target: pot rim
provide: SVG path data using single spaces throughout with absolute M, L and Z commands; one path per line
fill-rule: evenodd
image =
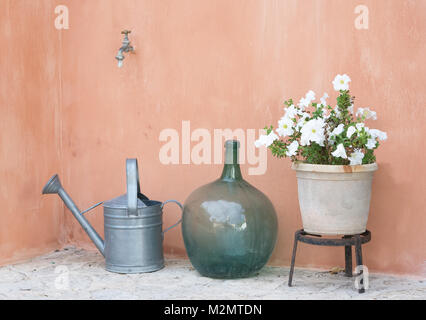
M 350 166 L 352 165 L 330 165 L 314 164 L 310 164 L 302 162 L 293 162 L 291 169 L 298 171 L 316 172 L 337 173 L 345 173 L 368 172 L 372 172 L 377 171 L 378 167 L 377 163 L 358 165 Z

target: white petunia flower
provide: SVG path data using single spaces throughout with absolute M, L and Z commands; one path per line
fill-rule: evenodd
M 303 146 L 310 145 L 310 142 L 315 142 L 319 144 L 320 146 L 324 146 L 325 136 L 324 132 L 324 128 L 325 124 L 324 119 L 320 118 L 318 119 L 314 119 L 310 120 L 302 127 L 301 132 L 302 133 L 301 140 L 301 145 Z
M 373 138 L 377 138 L 381 141 L 387 140 L 387 133 L 377 129 L 369 129 L 369 132 L 372 137 Z
M 348 107 L 348 111 L 352 114 L 354 113 L 354 106 L 352 103 L 352 105 Z
M 376 112 L 371 110 L 368 108 L 358 108 L 356 115 L 356 116 L 365 117 L 366 120 L 372 118 L 370 119 L 377 120 L 377 114 Z
M 284 108 L 285 113 L 285 117 L 291 118 L 295 118 L 298 113 L 300 113 L 301 112 L 297 110 L 294 105 L 289 106 L 291 107 Z
M 364 129 L 365 125 L 364 123 L 357 123 L 356 125 L 356 129 L 359 131 L 363 130 L 362 129 L 363 127 Z
M 322 111 L 322 116 L 325 120 L 329 118 L 330 114 L 328 114 L 328 112 L 327 108 L 324 107 Z
M 299 107 L 303 110 L 305 109 L 303 108 L 309 107 L 309 106 L 314 99 L 315 101 L 315 93 L 311 90 L 306 93 L 305 97 L 302 97 L 299 102 Z
M 306 125 L 307 120 L 306 119 L 311 115 L 307 114 L 309 113 L 303 112 L 296 125 L 296 129 L 299 130 L 300 130 L 301 126 L 302 128 L 305 123 Z
M 290 157 L 295 155 L 297 154 L 298 146 L 299 148 L 299 144 L 296 140 L 294 141 L 288 146 L 288 150 L 286 152 L 286 156 Z
M 345 149 L 343 144 L 342 143 L 338 145 L 335 151 L 331 153 L 334 157 L 339 157 L 345 159 L 347 159 L 347 157 Z
M 320 98 L 320 104 L 325 107 L 326 105 L 327 107 L 327 104 L 326 99 L 329 98 L 329 95 L 325 92 L 323 96 L 323 97 Z
M 356 132 L 356 128 L 354 126 L 350 126 L 347 131 L 347 138 L 351 138 L 354 133 Z
M 331 132 L 331 136 L 336 136 L 341 134 L 344 130 L 344 124 L 340 124 Z
M 303 110 L 310 105 L 310 100 L 309 100 L 304 97 L 302 97 L 299 102 L 299 107 Z
M 367 140 L 366 148 L 367 147 L 369 149 L 374 149 L 376 147 L 377 143 L 375 138 L 371 138 Z
M 306 98 L 312 100 L 310 101 L 315 100 L 315 92 L 311 90 L 306 93 Z
M 255 141 L 255 145 L 258 149 L 261 145 L 262 146 L 268 147 L 276 140 L 280 138 L 272 131 L 267 135 L 261 135 L 258 140 Z
M 349 88 L 349 83 L 351 80 L 348 75 L 344 74 L 345 75 L 337 75 L 335 78 L 332 83 L 336 91 L 344 90 L 348 90 Z
M 341 114 L 340 109 L 339 111 L 337 104 L 334 109 L 333 109 L 336 114 L 336 117 L 339 118 L 341 117 Z
M 276 130 L 277 133 L 282 137 L 284 137 L 292 135 L 294 133 L 293 124 L 294 124 L 293 120 L 289 118 L 286 116 L 285 116 L 281 118 L 278 123 L 278 127 Z
M 362 164 L 362 160 L 364 157 L 364 153 L 359 149 L 355 149 L 355 150 L 350 156 L 348 159 L 350 160 L 350 165 L 358 165 Z

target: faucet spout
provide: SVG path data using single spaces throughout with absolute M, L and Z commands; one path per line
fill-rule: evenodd
M 104 241 L 94 229 L 83 215 L 78 208 L 71 198 L 63 188 L 57 174 L 55 174 L 47 183 L 43 189 L 41 194 L 58 194 L 68 208 L 82 227 L 92 241 L 103 256 L 104 254 Z
M 120 48 L 116 57 L 115 57 L 118 61 L 118 67 L 122 67 L 123 65 L 123 61 L 125 57 L 123 54 L 124 52 L 128 53 L 129 52 L 133 52 L 134 50 L 133 46 L 130 45 L 130 41 L 128 37 L 128 34 L 132 32 L 129 30 L 124 30 L 120 33 L 124 34 L 124 38 L 122 43 L 122 47 Z
M 118 53 L 116 57 L 115 57 L 118 61 L 118 66 L 120 69 L 123 65 L 123 61 L 125 57 L 124 58 L 123 52 L 123 50 L 124 49 L 120 48 Z

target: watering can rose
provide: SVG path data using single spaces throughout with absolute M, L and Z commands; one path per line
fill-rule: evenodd
M 364 124 L 366 120 L 377 120 L 377 113 L 367 108 L 359 108 L 354 114 L 354 97 L 350 96 L 349 89 L 350 77 L 345 74 L 336 76 L 332 83 L 335 90 L 339 92 L 337 99 L 337 104 L 334 108 L 327 104 L 328 93 L 324 93 L 319 102 L 315 102 L 315 93 L 311 90 L 294 105 L 293 98 L 285 101 L 284 115 L 278 122 L 278 128 L 271 126 L 265 128 L 266 134 L 261 136 L 255 143 L 256 147 L 264 146 L 269 148 L 274 156 L 280 157 L 290 157 L 292 161 L 302 161 L 312 164 L 351 165 L 371 164 L 376 161 L 374 150 L 379 147 L 381 141 L 387 140 L 387 134 L 377 129 L 371 129 Z

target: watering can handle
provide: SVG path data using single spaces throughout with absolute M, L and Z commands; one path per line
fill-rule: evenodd
M 127 189 L 128 216 L 137 216 L 138 214 L 137 208 L 138 200 L 138 196 L 140 193 L 140 188 L 138 168 L 137 159 L 126 159 L 126 167 Z
M 167 200 L 161 204 L 161 208 L 163 208 L 165 204 L 172 202 L 175 203 L 181 208 L 182 212 L 182 214 L 184 209 L 181 203 L 175 200 Z M 182 222 L 182 218 L 177 222 L 171 226 L 167 228 L 163 231 L 163 236 L 164 234 L 164 233 L 175 227 L 180 223 Z

